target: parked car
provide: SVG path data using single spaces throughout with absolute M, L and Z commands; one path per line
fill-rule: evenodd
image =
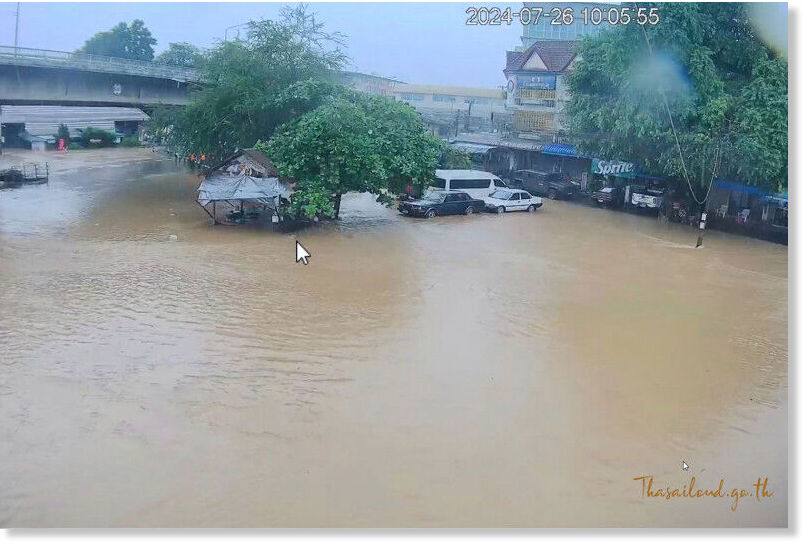
M 541 198 L 535 197 L 528 192 L 523 190 L 501 189 L 494 192 L 488 197 L 484 199 L 486 210 L 500 214 L 510 211 L 516 211 L 525 210 L 532 212 L 541 207 L 543 203 Z
M 623 200 L 623 192 L 621 188 L 611 187 L 604 187 L 592 193 L 591 200 L 598 206 L 613 208 L 620 206 Z
M 551 199 L 572 199 L 578 189 L 578 185 L 573 183 L 567 179 L 565 174 L 561 173 L 549 173 L 532 170 L 519 170 L 514 172 L 513 178 L 515 186 L 526 190 L 533 194 L 541 196 L 545 196 Z
M 489 172 L 474 170 L 436 170 L 436 177 L 431 186 L 436 189 L 441 189 L 449 191 L 456 190 L 465 192 L 475 199 L 483 199 L 499 188 L 506 188 L 507 186 L 499 177 Z
M 466 192 L 454 191 L 429 190 L 419 200 L 407 200 L 399 202 L 398 209 L 402 214 L 413 216 L 420 216 L 428 218 L 444 215 L 462 214 L 469 215 L 483 210 L 485 206 L 484 200 L 474 199 Z

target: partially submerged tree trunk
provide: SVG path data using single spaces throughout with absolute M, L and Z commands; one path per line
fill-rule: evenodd
M 341 202 L 341 197 L 343 196 L 339 193 L 337 193 L 335 199 L 335 204 L 334 202 L 335 210 L 334 217 L 335 219 L 339 219 L 339 214 Z

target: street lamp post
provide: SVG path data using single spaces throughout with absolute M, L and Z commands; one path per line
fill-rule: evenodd
M 16 7 L 16 13 L 15 15 L 16 19 L 15 24 L 14 47 L 14 55 L 16 59 L 17 54 L 18 40 L 19 18 L 20 2 L 17 2 Z
M 245 26 L 249 24 L 250 23 L 241 23 L 239 24 L 233 25 L 225 29 L 224 37 L 224 41 L 228 41 L 228 31 L 235 28 Z
M 466 120 L 465 127 L 466 132 L 470 132 L 470 128 L 471 118 L 472 107 L 475 102 L 475 98 L 464 101 L 468 104 L 468 112 Z

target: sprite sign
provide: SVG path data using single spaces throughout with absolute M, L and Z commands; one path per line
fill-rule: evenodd
M 591 172 L 594 174 L 609 175 L 627 178 L 634 178 L 635 174 L 634 164 L 632 163 L 621 161 L 610 161 L 599 159 L 593 159 L 592 162 Z

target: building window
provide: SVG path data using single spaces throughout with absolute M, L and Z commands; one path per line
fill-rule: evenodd
M 404 93 L 402 94 L 401 95 L 401 99 L 407 101 L 423 101 L 424 99 L 424 95 L 420 94 L 410 94 Z
M 433 95 L 433 100 L 436 102 L 449 102 L 451 103 L 456 101 L 456 97 L 451 95 L 443 95 L 435 94 L 437 95 Z

